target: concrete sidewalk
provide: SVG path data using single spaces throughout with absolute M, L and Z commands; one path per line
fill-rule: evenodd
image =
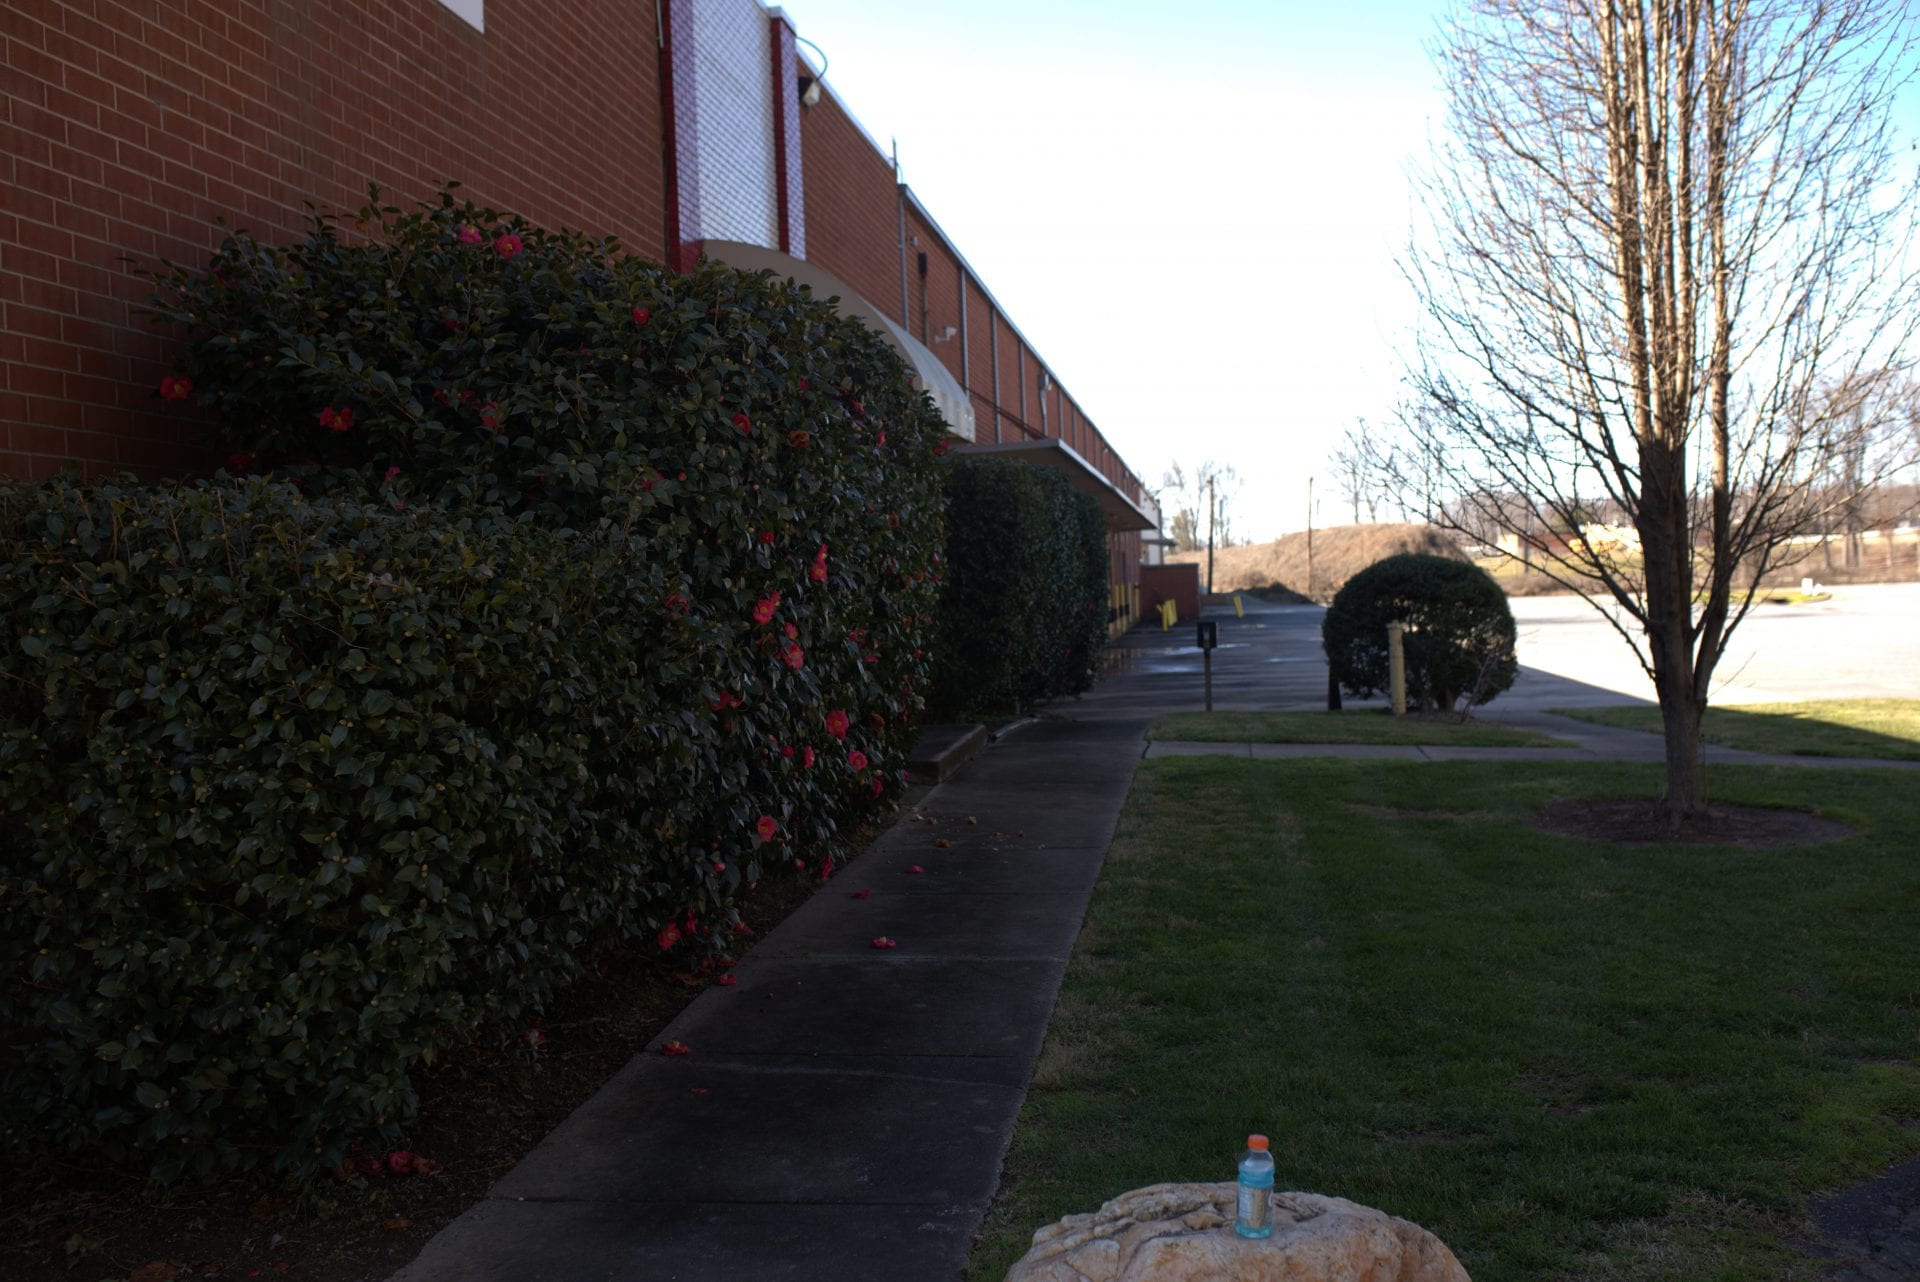
M 925 797 L 921 811 L 894 826 L 752 950 L 737 969 L 738 986 L 706 990 L 658 1038 L 507 1175 L 482 1202 L 440 1233 L 393 1282 L 519 1282 L 944 1279 L 959 1275 L 990 1199 L 1069 955 L 1143 746 L 1146 715 L 1051 716 L 1017 726 Z M 692 1053 L 669 1059 L 656 1047 L 676 1040 Z M 898 942 L 890 951 L 870 946 L 880 936 Z
M 1480 714 L 1482 723 L 1528 730 L 1568 740 L 1572 746 L 1560 748 L 1427 745 L 1374 745 L 1287 743 L 1228 743 L 1154 739 L 1147 746 L 1144 757 L 1207 755 L 1225 755 L 1263 760 L 1332 757 L 1402 761 L 1627 762 L 1658 764 L 1665 761 L 1665 744 L 1660 735 L 1595 724 L 1542 712 L 1516 712 L 1505 716 L 1496 711 Z M 1708 765 L 1784 765 L 1805 768 L 1920 770 L 1920 761 L 1873 758 L 1851 758 L 1756 753 L 1708 744 L 1701 747 Z

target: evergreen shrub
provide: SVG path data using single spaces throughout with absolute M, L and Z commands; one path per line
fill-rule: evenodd
M 960 459 L 951 464 L 946 479 L 948 541 L 938 615 L 940 636 L 932 702 L 936 716 L 1020 709 L 1046 699 L 1079 693 L 1090 687 L 1106 634 L 1109 582 L 1104 519 L 1094 498 L 1077 492 L 1055 471 L 1001 459 Z
M 332 1164 L 356 1139 L 397 1135 L 414 1107 L 410 1074 L 451 1047 L 540 1003 L 600 946 L 631 939 L 681 965 L 728 949 L 742 893 L 779 869 L 824 875 L 836 842 L 890 801 L 924 696 L 942 532 L 936 414 L 880 339 L 790 284 L 710 266 L 679 276 L 597 244 L 454 201 L 414 214 L 369 205 L 349 241 L 329 216 L 291 247 L 230 236 L 208 272 L 164 271 L 154 308 L 194 337 L 160 394 L 201 406 L 233 475 L 188 485 L 11 485 L 0 491 L 3 824 L 13 852 L 0 877 L 0 1021 L 8 1052 L 0 1108 L 7 1147 L 108 1145 L 137 1155 L 161 1175 L 271 1161 L 294 1171 Z
M 1504 593 L 1490 576 L 1470 562 L 1411 552 L 1386 558 L 1353 575 L 1336 595 L 1323 620 L 1323 646 L 1336 681 L 1349 693 L 1361 698 L 1390 688 L 1387 624 L 1398 620 L 1408 626 L 1403 638 L 1408 702 L 1428 712 L 1452 712 L 1464 696 L 1470 705 L 1487 703 L 1511 685 L 1517 673 L 1514 621 Z

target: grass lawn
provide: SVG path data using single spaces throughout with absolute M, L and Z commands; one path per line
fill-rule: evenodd
M 1483 723 L 1462 723 L 1394 717 L 1375 708 L 1340 712 L 1180 712 L 1158 716 L 1148 731 L 1148 739 L 1220 742 L 1476 746 L 1481 747 L 1572 747 L 1571 742 L 1532 732 Z
M 1920 699 L 1857 699 L 1732 706 L 1709 706 L 1702 727 L 1703 738 L 1709 742 L 1734 748 L 1766 753 L 1920 760 Z M 1653 705 L 1555 709 L 1557 713 L 1595 723 L 1660 733 L 1662 726 L 1659 709 Z
M 1920 791 L 1865 772 L 1721 766 L 1712 775 L 1717 800 L 1817 808 L 1860 829 L 1838 843 L 1773 849 L 1617 845 L 1546 835 L 1529 815 L 1548 799 L 1657 794 L 1658 772 L 1631 765 L 1258 761 L 1194 757 L 1143 762 L 1078 942 L 969 1277 L 997 1280 L 1041 1225 L 1151 1182 L 1227 1180 L 1247 1132 L 1271 1135 L 1279 1187 L 1341 1195 L 1421 1223 L 1447 1241 L 1477 1282 L 1813 1279 L 1819 1263 L 1794 1254 L 1807 1194 L 1860 1181 L 1920 1150 L 1920 1067 L 1920 868 L 1911 834 L 1920 828 Z

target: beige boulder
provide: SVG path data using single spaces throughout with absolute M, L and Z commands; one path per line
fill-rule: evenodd
M 1265 1239 L 1241 1239 L 1232 1228 L 1238 1186 L 1227 1182 L 1212 1184 L 1159 1184 L 1122 1194 L 1092 1213 L 1070 1216 L 1035 1233 L 1031 1250 L 1007 1273 L 1005 1282 L 1469 1282 L 1467 1273 L 1444 1244 L 1419 1226 L 1340 1198 L 1297 1192 L 1272 1193 L 1272 1235 Z

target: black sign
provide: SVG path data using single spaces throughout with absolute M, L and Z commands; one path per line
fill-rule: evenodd
M 1197 647 L 1204 651 L 1217 648 L 1217 623 L 1210 621 L 1202 621 L 1197 623 Z

